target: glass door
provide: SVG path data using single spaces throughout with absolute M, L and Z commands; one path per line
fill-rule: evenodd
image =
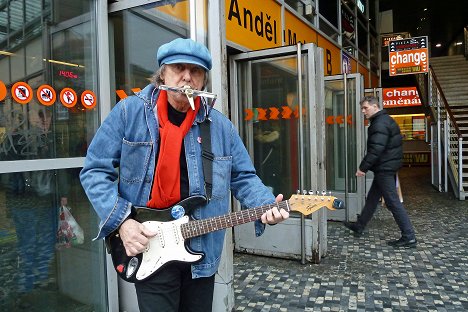
M 323 85 L 323 75 L 322 50 L 312 44 L 300 45 L 291 46 L 239 54 L 231 57 L 230 70 L 231 120 L 236 124 L 250 154 L 258 175 L 274 194 L 283 194 L 285 199 L 298 192 L 321 192 L 325 187 L 322 165 L 324 156 L 322 147 L 324 107 L 321 100 Z M 318 245 L 318 222 L 313 224 L 312 217 L 306 219 L 300 214 L 292 214 L 288 225 L 279 224 L 274 233 L 267 231 L 260 239 L 252 240 L 252 226 L 239 227 L 234 229 L 236 244 L 236 249 L 249 250 L 253 253 L 273 255 L 290 258 L 300 256 L 303 260 L 309 256 L 320 258 L 320 251 Z M 288 232 L 297 231 L 298 239 L 293 242 L 287 240 Z
M 279 48 L 240 54 L 233 57 L 231 79 L 236 82 L 230 84 L 236 88 L 231 90 L 231 97 L 233 120 L 237 125 L 241 135 L 252 157 L 257 173 L 266 185 L 270 187 L 274 194 L 282 193 L 287 198 L 299 190 L 316 190 L 319 184 L 317 164 L 317 114 L 315 85 L 317 80 L 313 55 L 317 47 L 310 45 L 303 45 L 298 57 L 297 46 Z
M 364 135 L 364 121 L 360 109 L 359 101 L 364 93 L 361 74 L 351 74 L 325 77 L 324 99 L 325 105 L 325 131 L 326 161 L 325 165 L 326 171 L 326 188 L 336 194 L 340 194 L 345 201 L 347 209 L 340 211 L 334 211 L 328 214 L 333 220 L 355 220 L 362 207 L 365 194 L 365 180 L 356 178 L 355 173 L 363 155 L 365 146 Z

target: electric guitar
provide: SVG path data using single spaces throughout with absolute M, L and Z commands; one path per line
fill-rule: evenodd
M 166 209 L 153 209 L 145 207 L 135 207 L 134 219 L 142 223 L 149 229 L 158 234 L 151 238 L 145 251 L 135 256 L 127 256 L 123 243 L 117 230 L 106 237 L 107 246 L 112 258 L 114 267 L 121 278 L 131 283 L 146 280 L 166 264 L 176 261 L 191 263 L 199 261 L 204 257 L 203 253 L 190 250 L 187 243 L 188 239 L 212 232 L 257 220 L 267 211 L 275 207 L 282 208 L 289 212 L 295 211 L 308 215 L 322 208 L 327 208 L 331 210 L 344 209 L 344 202 L 332 196 L 306 195 L 294 195 L 288 200 L 283 201 L 250 209 L 243 210 L 225 215 L 202 220 L 191 220 L 187 214 L 196 207 L 206 203 L 206 197 L 197 195 L 189 197 Z

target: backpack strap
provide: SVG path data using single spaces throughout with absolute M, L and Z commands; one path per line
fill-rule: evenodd
M 202 153 L 202 159 L 203 171 L 205 180 L 204 183 L 207 200 L 208 201 L 212 198 L 213 169 L 213 165 L 214 155 L 211 151 L 211 145 L 210 124 L 210 120 L 207 118 L 205 118 L 205 121 L 200 124 L 201 137 Z

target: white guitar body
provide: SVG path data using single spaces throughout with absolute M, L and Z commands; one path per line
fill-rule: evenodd
M 199 261 L 203 258 L 203 254 L 197 254 L 188 252 L 185 245 L 185 240 L 182 235 L 181 230 L 181 225 L 189 222 L 189 216 L 185 216 L 181 218 L 170 222 L 147 221 L 143 223 L 147 228 L 157 233 L 154 237 L 150 239 L 147 249 L 144 251 L 141 263 L 136 274 L 136 279 L 141 280 L 146 278 L 151 275 L 167 263 L 174 261 L 178 261 L 191 263 Z
M 115 231 L 106 237 L 107 248 L 112 257 L 114 267 L 118 275 L 127 282 L 138 282 L 149 278 L 165 265 L 174 261 L 179 262 L 192 263 L 202 260 L 205 254 L 193 251 L 184 243 L 192 238 L 209 233 L 260 219 L 263 213 L 275 207 L 289 211 L 298 211 L 304 215 L 308 215 L 324 207 L 332 210 L 344 208 L 344 202 L 331 196 L 307 195 L 294 195 L 288 200 L 236 212 L 203 220 L 190 220 L 188 214 L 192 209 L 206 203 L 206 198 L 200 195 L 191 196 L 171 207 L 163 209 L 153 209 L 145 207 L 136 207 L 135 219 L 157 234 L 150 240 L 146 250 L 142 253 L 132 256 L 127 256 L 125 248 L 118 232 Z M 187 215 L 175 220 L 173 213 L 183 210 Z

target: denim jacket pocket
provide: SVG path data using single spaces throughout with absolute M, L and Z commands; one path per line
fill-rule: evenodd
M 220 199 L 224 198 L 229 192 L 230 186 L 230 180 L 232 161 L 232 156 L 227 156 L 223 157 L 215 157 L 213 161 L 213 184 L 212 197 Z
M 132 183 L 141 182 L 145 178 L 149 163 L 149 159 L 151 154 L 152 146 L 152 142 L 132 142 L 122 138 L 122 150 L 120 166 L 120 178 L 128 183 Z

